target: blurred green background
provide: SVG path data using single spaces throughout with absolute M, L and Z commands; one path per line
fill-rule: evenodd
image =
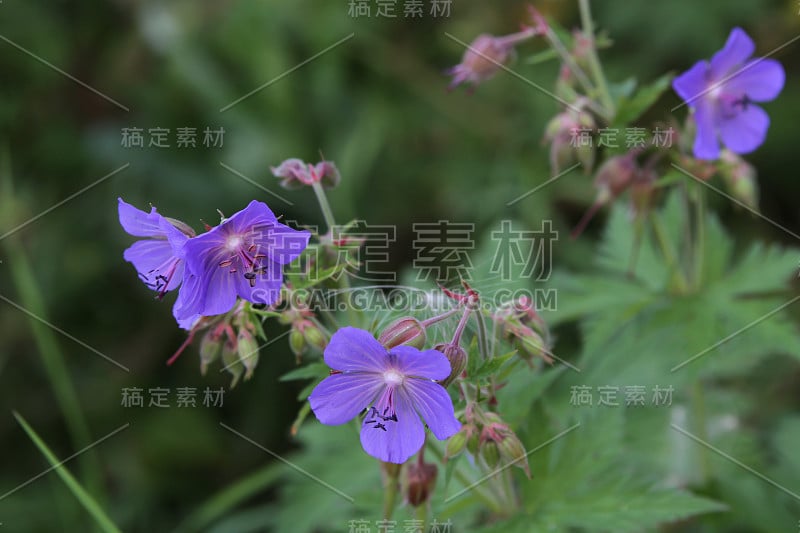
M 200 227 L 200 220 L 215 221 L 217 208 L 228 214 L 259 198 L 290 220 L 323 223 L 310 191 L 283 191 L 268 170 L 290 156 L 316 162 L 320 152 L 338 164 L 344 180 L 329 196 L 340 222 L 358 217 L 376 224 L 396 224 L 399 235 L 390 260 L 400 270 L 414 260 L 412 222 L 446 220 L 475 222 L 478 232 L 505 217 L 536 225 L 550 218 L 564 237 L 555 248 L 556 268 L 584 271 L 605 219 L 600 215 L 583 238 L 572 242 L 565 238 L 595 194 L 588 178 L 574 173 L 508 209 L 504 204 L 548 179 L 547 148 L 540 143 L 546 122 L 558 111 L 555 101 L 504 72 L 470 95 L 461 89 L 447 94 L 444 70 L 458 62 L 464 50 L 444 32 L 470 42 L 478 33 L 509 34 L 527 17 L 524 2 L 453 2 L 451 17 L 411 19 L 350 18 L 346 1 L 89 1 L 85 2 L 4 0 L 0 5 L 0 120 L 4 147 L 0 234 L 8 232 L 124 165 L 130 165 L 0 241 L 0 295 L 58 327 L 74 339 L 54 331 L 6 301 L 0 303 L 0 431 L 3 447 L 0 493 L 13 489 L 48 466 L 11 414 L 17 410 L 62 459 L 128 422 L 130 426 L 69 465 L 124 531 L 170 531 L 216 492 L 275 460 L 219 426 L 220 420 L 279 454 L 298 446 L 287 432 L 300 404 L 294 401 L 299 385 L 277 381 L 295 362 L 284 339 L 265 349 L 254 378 L 225 394 L 223 407 L 125 409 L 120 405 L 123 387 L 228 387 L 229 376 L 214 371 L 201 378 L 195 347 L 169 369 L 164 362 L 186 338 L 171 318 L 172 295 L 157 303 L 121 255 L 132 240 L 117 223 L 117 197 L 143 208 L 152 202 L 161 212 Z M 763 54 L 800 34 L 797 2 L 740 0 L 648 2 L 594 1 L 596 23 L 615 41 L 601 56 L 611 79 L 651 81 L 666 71 L 680 72 L 719 49 L 733 25 L 746 28 Z M 765 106 L 773 120 L 767 142 L 748 159 L 759 169 L 763 214 L 799 232 L 796 117 L 800 115 L 799 42 L 775 54 L 788 71 L 782 96 Z M 10 531 L 87 531 L 95 525 L 53 473 L 0 500 L 0 528 Z M 757 239 L 795 244 L 790 236 L 714 197 L 711 203 L 740 244 Z M 545 87 L 553 87 L 557 64 L 529 65 L 524 60 L 545 45 L 534 42 L 521 46 L 515 70 Z M 126 148 L 121 144 L 123 128 L 169 128 L 169 148 Z M 536 7 L 568 28 L 579 24 L 574 2 L 542 0 Z M 355 37 L 221 113 L 222 108 L 352 33 Z M 648 113 L 646 120 L 666 120 L 677 100 L 670 92 Z M 198 128 L 196 148 L 176 148 L 176 129 Z M 225 129 L 223 147 L 202 146 L 202 129 Z M 45 60 L 130 109 L 124 110 L 44 64 Z M 290 207 L 223 167 L 222 163 L 292 201 Z M 280 487 L 254 492 L 244 503 L 260 505 L 277 497 Z M 125 373 L 93 352 L 102 352 L 131 370 Z M 796 365 L 785 378 L 796 385 Z M 797 404 L 797 388 L 785 391 Z M 571 329 L 561 332 L 569 346 Z

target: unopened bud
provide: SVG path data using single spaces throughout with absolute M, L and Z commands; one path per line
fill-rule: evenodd
M 420 321 L 412 317 L 404 317 L 397 320 L 384 329 L 379 336 L 378 340 L 382 345 L 388 349 L 401 345 L 407 345 L 422 349 L 426 342 L 426 335 L 425 328 Z
M 440 344 L 435 346 L 434 349 L 445 355 L 449 362 L 451 367 L 451 371 L 448 377 L 444 380 L 440 382 L 442 386 L 447 387 L 454 380 L 462 374 L 466 368 L 468 361 L 468 356 L 466 351 L 460 346 L 456 344 L 446 343 L 448 344 Z
M 291 350 L 297 357 L 301 357 L 305 353 L 307 346 L 305 338 L 302 332 L 292 327 L 289 334 L 289 345 Z
M 512 464 L 524 470 L 529 479 L 531 476 L 530 469 L 528 464 L 526 451 L 522 443 L 515 433 L 509 429 L 503 433 L 503 437 L 498 443 L 498 447 L 500 455 L 504 462 Z
M 495 442 L 490 440 L 483 443 L 481 447 L 481 455 L 485 462 L 491 468 L 496 468 L 500 461 L 500 455 L 498 446 Z
M 249 380 L 252 376 L 252 374 L 258 363 L 259 355 L 259 347 L 257 341 L 247 329 L 241 328 L 237 337 L 238 353 L 240 360 L 246 371 L 244 379 Z
M 199 350 L 200 356 L 201 374 L 205 375 L 209 365 L 218 359 L 221 353 L 223 342 L 222 335 L 214 329 L 210 329 L 203 337 L 201 341 Z
M 481 34 L 468 46 L 462 58 L 462 62 L 446 72 L 454 77 L 449 87 L 451 89 L 464 82 L 470 83 L 474 86 L 492 77 L 514 58 L 515 54 L 514 48 L 517 44 L 533 37 L 539 32 L 540 28 L 529 27 L 520 32 L 504 36 L 494 36 L 487 34 Z
M 465 423 L 459 431 L 448 439 L 445 446 L 445 460 L 458 456 L 466 448 L 468 439 L 474 431 L 474 427 L 466 424 Z
M 480 440 L 478 432 L 476 431 L 469 436 L 467 440 L 467 449 L 469 453 L 476 457 L 479 452 L 480 448 Z
M 437 468 L 434 464 L 428 463 L 412 463 L 407 466 L 406 499 L 411 505 L 416 507 L 425 503 L 429 500 L 430 496 L 434 489 L 437 477 Z
M 550 152 L 550 158 L 551 170 L 553 174 L 558 174 L 565 168 L 578 162 L 582 165 L 585 173 L 589 174 L 593 168 L 595 157 L 595 150 L 591 135 L 596 125 L 595 120 L 589 112 L 582 110 L 576 111 L 571 109 L 555 116 L 547 125 L 544 141 L 551 143 Z
M 637 170 L 637 166 L 632 153 L 622 155 L 609 158 L 598 170 L 594 183 L 595 186 L 598 191 L 598 201 L 602 200 L 604 203 L 618 196 L 628 188 L 632 181 Z
M 758 188 L 755 168 L 738 155 L 724 148 L 721 152 L 721 161 L 720 172 L 732 196 L 751 209 L 758 210 Z
M 315 183 L 320 183 L 327 188 L 331 188 L 337 185 L 340 180 L 340 174 L 336 166 L 332 162 L 326 161 L 319 162 L 315 165 L 308 164 L 297 158 L 294 158 L 283 161 L 278 167 L 271 168 L 273 175 L 281 179 L 281 186 L 288 189 L 292 189 L 305 185 L 312 185 Z
M 327 344 L 327 340 L 323 333 L 312 323 L 309 322 L 309 325 L 304 328 L 302 332 L 305 342 L 309 345 L 323 351 Z
M 231 373 L 233 377 L 230 388 L 234 388 L 238 382 L 239 379 L 244 371 L 244 367 L 238 355 L 236 343 L 228 340 L 223 344 L 222 355 L 222 360 L 226 370 Z
M 520 356 L 527 361 L 535 357 L 539 357 L 543 359 L 548 363 L 552 363 L 552 358 L 549 356 L 547 347 L 543 338 L 532 329 L 527 326 L 521 325 L 509 327 L 509 331 L 515 340 L 515 346 L 517 346 L 520 352 Z

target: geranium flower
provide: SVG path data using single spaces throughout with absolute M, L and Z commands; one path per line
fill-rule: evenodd
M 123 254 L 124 259 L 133 264 L 140 278 L 147 287 L 157 292 L 157 298 L 161 299 L 168 292 L 181 286 L 185 275 L 184 245 L 195 235 L 193 230 L 183 222 L 167 218 L 159 214 L 154 206 L 149 213 L 138 209 L 118 198 L 118 211 L 120 223 L 125 231 L 131 235 L 145 238 L 134 243 Z M 189 329 L 199 317 L 195 314 L 181 312 L 187 298 L 191 294 L 192 288 L 183 286 L 172 311 L 182 328 Z
M 146 238 L 136 242 L 124 251 L 123 257 L 135 267 L 141 280 L 151 289 L 158 292 L 159 300 L 167 292 L 177 288 L 183 280 L 184 268 L 182 249 L 193 233 L 188 235 L 179 229 L 170 221 L 158 213 L 154 206 L 149 213 L 138 209 L 119 198 L 118 210 L 120 223 L 125 231 L 130 235 Z M 189 227 L 182 224 L 182 228 Z
M 673 88 L 693 110 L 697 130 L 693 152 L 698 159 L 715 160 L 720 156 L 719 138 L 730 151 L 741 154 L 751 152 L 764 142 L 770 121 L 765 111 L 752 103 L 769 101 L 775 98 L 783 88 L 785 77 L 784 68 L 775 60 L 762 58 L 750 59 L 756 47 L 749 36 L 740 28 L 733 28 L 723 49 L 713 56 L 710 62 L 702 60 L 673 81 Z
M 385 462 L 403 463 L 423 446 L 425 432 L 420 415 L 438 440 L 444 440 L 458 432 L 461 426 L 455 416 L 452 402 L 445 388 L 433 380 L 445 380 L 452 372 L 447 357 L 435 350 L 422 351 L 409 346 L 397 346 L 388 351 L 367 331 L 351 327 L 346 327 L 337 331 L 324 351 L 324 361 L 335 371 L 315 388 L 309 398 L 311 408 L 321 423 L 331 425 L 344 424 L 369 408 L 362 423 L 361 443 L 367 453 Z
M 307 246 L 311 234 L 306 231 L 298 231 L 278 222 L 277 218 L 264 202 L 252 201 L 245 209 L 224 220 L 217 226 L 187 242 L 184 247 L 186 261 L 187 279 L 186 283 L 191 289 L 191 293 L 183 303 L 179 314 L 183 317 L 194 314 L 209 316 L 226 313 L 234 306 L 237 296 L 251 302 L 271 305 L 279 299 L 283 273 L 282 267 L 297 258 Z

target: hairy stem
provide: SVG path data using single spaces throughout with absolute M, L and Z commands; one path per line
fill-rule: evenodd
M 596 49 L 594 28 L 589 4 L 589 0 L 579 0 L 579 6 L 583 32 L 590 41 L 587 59 L 589 66 L 591 72 L 598 90 L 598 95 L 608 113 L 612 119 L 615 114 L 615 108 L 602 67 L 599 60 Z

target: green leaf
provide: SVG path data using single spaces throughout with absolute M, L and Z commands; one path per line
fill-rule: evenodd
M 505 354 L 491 358 L 486 361 L 472 374 L 467 376 L 472 380 L 478 380 L 493 374 L 499 370 L 507 361 L 516 354 L 516 350 L 514 350 Z
M 609 83 L 609 91 L 613 99 L 620 100 L 630 97 L 633 93 L 637 85 L 637 81 L 635 77 L 630 77 L 620 82 L 614 83 Z
M 615 125 L 623 127 L 632 123 L 638 119 L 646 110 L 650 108 L 669 87 L 672 79 L 672 74 L 665 74 L 653 82 L 640 88 L 631 97 L 630 94 L 620 96 L 618 102 L 617 111 L 614 121 Z
M 698 514 L 724 510 L 725 506 L 717 502 L 680 490 L 663 487 L 663 480 L 648 474 L 631 461 L 627 442 L 624 438 L 626 422 L 623 409 L 590 409 L 581 412 L 580 426 L 558 438 L 558 430 L 552 430 L 555 435 L 538 433 L 534 439 L 526 438 L 526 445 L 530 450 L 543 442 L 552 441 L 529 456 L 536 481 L 522 485 L 529 531 L 566 530 L 570 528 L 580 528 L 585 531 L 639 532 Z M 490 528 L 482 531 L 496 531 Z
M 80 484 L 67 469 L 63 465 L 35 432 L 28 424 L 20 414 L 13 412 L 14 416 L 23 429 L 39 450 L 45 457 L 70 491 L 95 520 L 97 524 L 103 531 L 117 533 L 122 532 L 113 522 L 95 500 Z
M 280 377 L 279 381 L 290 381 L 324 377 L 330 374 L 330 369 L 324 362 L 318 361 L 292 370 Z

